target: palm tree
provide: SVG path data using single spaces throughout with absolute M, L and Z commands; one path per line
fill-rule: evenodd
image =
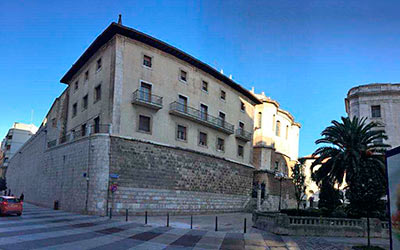
M 359 119 L 354 116 L 352 120 L 348 117 L 341 117 L 342 123 L 335 121 L 321 133 L 322 138 L 316 141 L 316 144 L 326 144 L 314 151 L 313 156 L 318 156 L 311 166 L 313 174 L 313 179 L 319 183 L 323 181 L 327 181 L 341 185 L 345 179 L 349 193 L 350 207 L 361 208 L 367 211 L 368 246 L 370 246 L 370 230 L 369 219 L 371 212 L 377 209 L 376 205 L 384 194 L 386 182 L 385 167 L 383 152 L 388 145 L 383 143 L 383 139 L 388 139 L 384 131 L 378 129 L 377 123 L 371 122 L 366 124 L 366 118 Z M 315 172 L 314 168 L 320 164 L 320 166 Z M 382 187 L 380 191 L 375 187 Z
M 342 184 L 344 180 L 350 186 L 354 176 L 358 176 L 362 168 L 371 168 L 380 175 L 385 176 L 385 166 L 382 154 L 389 145 L 382 143 L 383 139 L 388 139 L 384 131 L 378 129 L 377 123 L 371 122 L 366 124 L 366 118 L 356 118 L 342 117 L 340 122 L 333 120 L 332 125 L 323 130 L 321 134 L 322 138 L 317 140 L 315 144 L 326 144 L 318 149 L 312 155 L 318 157 L 311 166 L 313 177 L 319 184 L 324 179 L 328 180 L 332 183 Z M 320 165 L 320 167 L 314 171 L 314 168 Z

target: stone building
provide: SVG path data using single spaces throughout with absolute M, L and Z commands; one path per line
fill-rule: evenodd
M 384 142 L 392 146 L 392 148 L 400 146 L 400 84 L 398 83 L 393 84 L 389 83 L 372 83 L 374 84 L 361 85 L 350 89 L 345 100 L 346 111 L 349 117 L 366 117 L 368 122 L 372 121 L 376 122 L 380 125 L 380 129 L 385 131 L 388 137 Z
M 194 213 L 242 211 L 249 204 L 253 183 L 253 133 L 255 108 L 264 102 L 222 73 L 176 48 L 152 37 L 118 23 L 112 23 L 95 40 L 60 80 L 68 87 L 54 102 L 36 135 L 20 149 L 21 153 L 14 156 L 10 163 L 10 170 L 7 174 L 8 185 L 17 194 L 24 192 L 26 200 L 50 207 L 57 199 L 61 209 L 100 214 L 104 214 L 112 207 L 117 214 L 127 208 L 134 213 L 149 211 L 153 213 Z M 282 146 L 281 154 L 293 155 Z M 283 128 L 286 124 L 285 115 L 281 111 Z
M 8 167 L 9 161 L 13 156 L 20 148 L 23 144 L 31 138 L 31 136 L 35 134 L 38 129 L 35 125 L 31 124 L 27 124 L 15 122 L 12 127 L 8 130 L 7 134 L 3 140 L 1 144 L 1 149 L 2 153 L 0 155 L 0 177 L 4 178 Z
M 291 168 L 297 163 L 300 125 L 288 111 L 281 109 L 279 103 L 266 96 L 264 92 L 255 96 L 263 103 L 255 106 L 255 122 L 253 144 L 253 161 L 255 169 L 254 178 L 255 184 L 260 184 L 265 185 L 265 194 L 264 201 L 261 205 L 261 210 L 277 210 L 280 198 L 282 208 L 294 207 L 296 203 L 292 181 L 290 178 L 291 174 Z M 282 174 L 281 179 L 277 173 Z

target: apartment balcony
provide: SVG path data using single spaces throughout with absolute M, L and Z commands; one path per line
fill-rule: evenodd
M 199 123 L 212 128 L 218 130 L 227 134 L 234 134 L 234 126 L 231 124 L 220 118 L 210 115 L 192 107 L 187 106 L 177 102 L 170 103 L 170 113 Z
M 246 142 L 251 140 L 252 138 L 252 133 L 244 130 L 245 129 L 239 128 L 237 129 L 236 129 L 235 133 L 235 137 L 241 140 L 246 141 Z
M 162 109 L 163 105 L 162 103 L 163 97 L 155 95 L 145 91 L 138 89 L 133 94 L 133 96 L 132 103 L 156 110 Z

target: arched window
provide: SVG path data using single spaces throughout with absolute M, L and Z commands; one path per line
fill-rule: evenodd
M 288 140 L 289 131 L 289 127 L 287 124 L 286 129 L 286 140 Z
M 276 131 L 276 136 L 280 136 L 280 123 L 279 119 L 276 123 L 276 128 L 275 133 Z

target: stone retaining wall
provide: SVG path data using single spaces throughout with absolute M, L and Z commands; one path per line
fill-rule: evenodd
M 126 208 L 132 208 L 134 213 L 142 213 L 147 210 L 157 213 L 171 212 L 176 213 L 190 213 L 225 212 L 242 211 L 250 199 L 253 177 L 253 168 L 202 153 L 135 140 L 111 136 L 110 163 L 110 172 L 121 176 L 114 182 L 119 186 L 118 190 L 114 195 L 114 207 L 117 212 L 124 212 Z
M 286 235 L 309 236 L 349 237 L 367 237 L 367 218 L 357 219 L 331 218 L 320 217 L 322 218 L 314 217 L 290 216 L 280 213 L 253 212 L 253 219 L 254 227 L 263 230 L 277 234 Z M 370 220 L 370 229 L 371 237 L 382 238 L 389 238 L 389 230 L 386 222 L 382 222 L 378 219 L 374 218 Z

